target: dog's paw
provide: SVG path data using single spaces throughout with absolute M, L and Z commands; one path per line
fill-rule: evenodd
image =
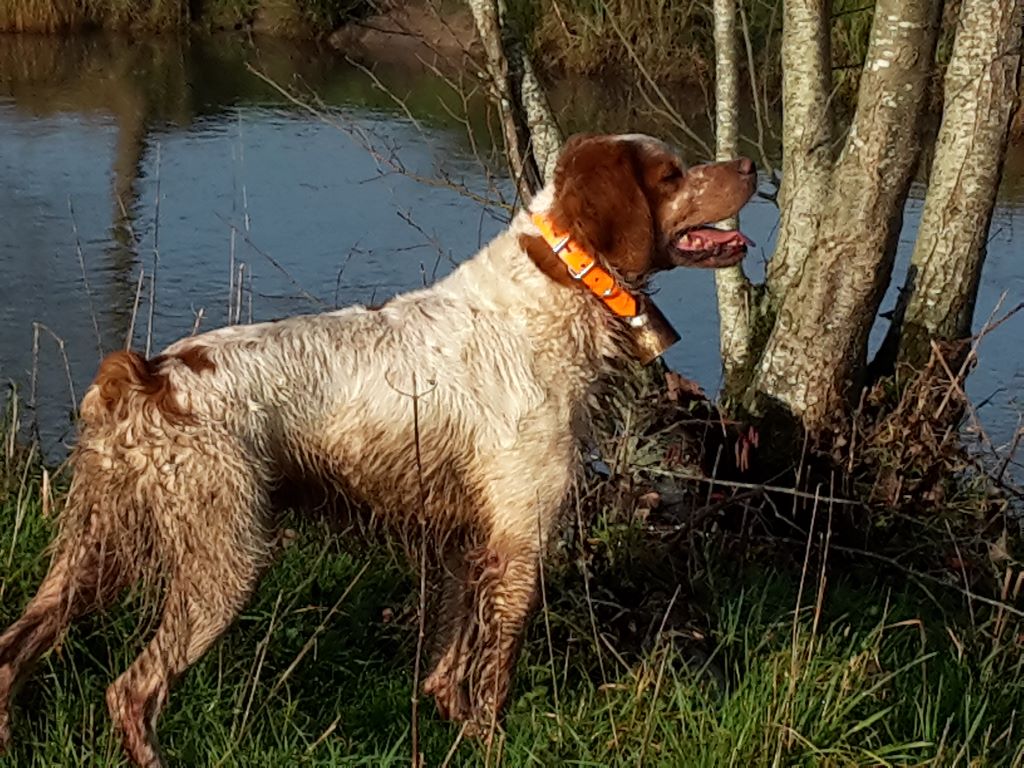
M 436 671 L 426 679 L 423 685 L 423 692 L 434 697 L 439 714 L 444 719 L 458 721 L 465 721 L 469 715 L 468 701 L 462 686 L 452 681 L 450 677 L 442 672 Z

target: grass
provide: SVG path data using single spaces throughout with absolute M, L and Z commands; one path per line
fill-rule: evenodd
M 832 553 L 823 579 L 818 552 L 805 561 L 802 546 L 790 552 L 737 542 L 725 533 L 693 535 L 689 547 L 655 538 L 635 510 L 607 505 L 583 536 L 569 537 L 546 569 L 546 616 L 533 621 L 520 663 L 502 737 L 490 753 L 477 742 L 458 742 L 458 728 L 437 719 L 428 701 L 421 707 L 420 741 L 427 765 L 654 765 L 676 766 L 1023 765 L 1024 626 L 1009 610 L 974 602 L 968 612 L 958 592 L 918 586 L 905 576 L 866 571 Z M 411 680 L 416 641 L 417 579 L 384 548 L 330 536 L 319 523 L 303 522 L 236 626 L 197 664 L 173 693 L 159 730 L 169 764 L 214 766 L 347 765 L 409 765 Z M 59 651 L 47 655 L 17 697 L 13 713 L 14 748 L 0 766 L 124 765 L 103 705 L 103 689 L 138 652 L 145 636 L 130 602 L 77 624 Z M 7 426 L 0 463 L 0 626 L 14 620 L 42 575 L 55 512 L 41 489 L 62 487 L 31 450 L 16 444 Z

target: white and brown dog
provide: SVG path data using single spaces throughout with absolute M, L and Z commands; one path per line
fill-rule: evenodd
M 518 643 L 537 593 L 539 559 L 559 524 L 561 508 L 579 464 L 578 441 L 588 402 L 616 360 L 632 354 L 627 326 L 648 275 L 677 266 L 727 266 L 742 259 L 747 241 L 740 233 L 705 226 L 736 214 L 756 188 L 755 166 L 748 159 L 687 168 L 667 145 L 648 136 L 576 136 L 563 148 L 553 184 L 478 254 L 431 288 L 399 295 L 378 309 L 359 307 L 256 325 L 228 327 L 176 342 L 153 360 L 122 351 L 105 358 L 81 405 L 80 436 L 73 457 L 74 474 L 49 573 L 22 616 L 0 638 L 0 747 L 9 740 L 9 706 L 14 685 L 37 657 L 56 642 L 73 619 L 107 604 L 126 587 L 142 582 L 162 591 L 160 623 L 146 649 L 108 689 L 107 703 L 132 761 L 141 766 L 160 765 L 154 726 L 172 685 L 226 630 L 251 596 L 268 561 L 281 489 L 310 487 L 368 506 L 374 518 L 415 538 L 427 531 L 443 568 L 443 619 L 432 670 L 424 685 L 444 715 L 480 726 L 494 723 L 507 694 Z

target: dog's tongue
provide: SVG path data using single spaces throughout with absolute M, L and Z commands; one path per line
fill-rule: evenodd
M 723 230 L 710 227 L 698 228 L 687 231 L 675 245 L 682 250 L 704 250 L 714 246 L 751 246 L 755 244 L 739 230 Z

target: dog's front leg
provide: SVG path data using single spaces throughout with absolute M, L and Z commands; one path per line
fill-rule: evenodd
M 465 551 L 460 548 L 445 557 L 442 567 L 442 592 L 437 621 L 434 631 L 434 645 L 431 655 L 432 670 L 422 685 L 424 693 L 434 697 L 439 713 L 443 718 L 459 721 L 469 718 L 468 699 L 466 692 L 465 678 L 476 628 L 473 620 L 474 610 L 469 582 L 469 566 Z
M 498 717 L 509 691 L 512 673 L 527 620 L 537 598 L 540 549 L 536 540 L 496 539 L 486 547 L 470 553 L 471 585 L 475 598 L 475 623 L 477 630 L 474 645 L 469 651 L 467 676 L 471 727 L 489 736 L 496 726 Z

